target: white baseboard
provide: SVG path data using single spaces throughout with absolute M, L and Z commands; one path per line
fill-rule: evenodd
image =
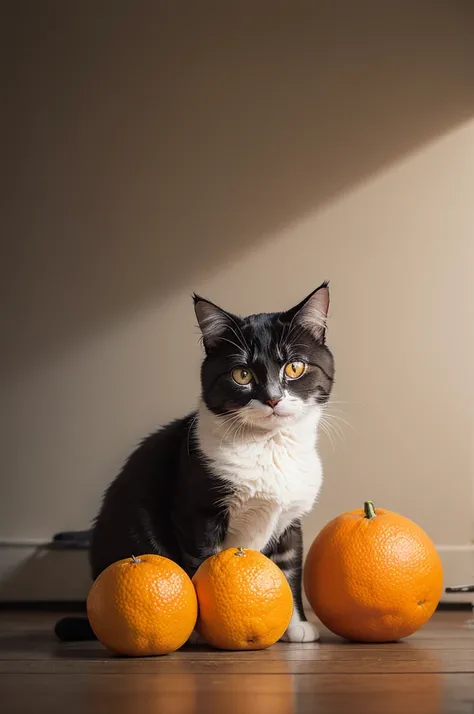
M 4 542 L 0 543 L 0 602 L 26 601 L 78 601 L 85 600 L 91 583 L 87 551 L 77 550 L 57 550 L 39 545 L 33 545 L 26 542 Z
M 72 601 L 85 600 L 91 583 L 87 552 L 82 550 L 56 550 L 47 548 L 39 541 L 12 541 L 0 540 L 0 602 L 13 601 Z M 438 549 L 443 563 L 445 585 L 452 585 L 474 583 L 474 546 L 467 545 L 455 546 L 447 546 L 439 545 Z M 474 597 L 471 593 L 460 595 L 443 595 L 443 602 L 474 602 Z
M 450 586 L 470 584 L 474 584 L 474 545 L 463 545 L 459 546 L 445 545 L 438 545 L 437 548 L 443 564 L 444 580 L 446 586 Z M 465 602 L 474 604 L 474 593 L 466 593 L 462 594 L 450 595 L 443 594 L 442 601 L 446 603 Z

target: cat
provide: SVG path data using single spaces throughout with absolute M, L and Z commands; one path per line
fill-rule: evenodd
M 114 561 L 136 554 L 157 553 L 176 561 L 191 577 L 204 559 L 230 546 L 257 549 L 269 557 L 281 568 L 290 583 L 294 602 L 293 618 L 282 640 L 293 642 L 309 642 L 319 639 L 317 627 L 306 620 L 302 603 L 301 584 L 303 551 L 301 518 L 311 510 L 322 484 L 322 468 L 317 449 L 318 426 L 324 405 L 329 401 L 334 378 L 334 359 L 326 343 L 326 324 L 329 302 L 328 282 L 324 282 L 297 306 L 284 312 L 252 315 L 242 318 L 195 294 L 194 305 L 205 353 L 201 369 L 201 402 L 196 412 L 172 422 L 143 440 L 107 490 L 92 530 L 90 558 L 93 579 Z M 65 617 L 55 628 L 60 639 L 84 639 L 94 636 L 86 620 Z

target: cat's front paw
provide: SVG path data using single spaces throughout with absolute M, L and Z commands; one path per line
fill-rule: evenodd
M 280 640 L 284 642 L 298 643 L 313 642 L 318 641 L 320 636 L 318 628 L 313 623 L 306 621 L 301 621 L 290 625 Z

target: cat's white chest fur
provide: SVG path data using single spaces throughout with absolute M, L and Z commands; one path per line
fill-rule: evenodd
M 262 550 L 272 538 L 278 538 L 292 521 L 309 512 L 319 492 L 322 481 L 322 466 L 316 449 L 317 427 L 320 416 L 319 408 L 315 407 L 305 418 L 288 428 L 272 434 L 258 433 L 235 438 L 222 438 L 226 427 L 220 427 L 220 421 L 203 406 L 199 414 L 199 425 L 197 431 L 199 445 L 216 477 L 223 478 L 232 485 L 232 495 L 226 504 L 229 510 L 229 523 L 223 547 L 242 547 Z

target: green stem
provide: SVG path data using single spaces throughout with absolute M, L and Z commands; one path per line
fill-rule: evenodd
M 372 501 L 366 501 L 364 504 L 365 519 L 366 518 L 370 520 L 376 517 L 376 514 L 374 505 Z

